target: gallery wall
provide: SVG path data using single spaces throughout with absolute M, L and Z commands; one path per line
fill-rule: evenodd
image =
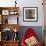
M 19 14 L 20 12 L 19 16 L 20 14 L 19 18 L 19 22 L 20 26 L 44 26 L 44 21 L 43 23 L 44 18 L 43 13 L 43 7 L 42 2 L 44 1 L 40 0 L 22 0 L 24 1 L 20 0 L 17 0 L 17 4 L 18 2 L 17 7 L 19 7 Z M 24 22 L 23 19 L 23 7 L 37 7 L 38 9 L 38 21 L 36 22 Z M 15 2 L 14 1 L 16 0 L 8 0 L 10 1 L 6 0 L 0 0 L 0 7 L 10 7 L 11 5 L 11 7 L 15 6 Z M 12 17 L 11 16 L 11 18 L 12 18 Z M 10 20 L 10 19 L 9 18 L 9 20 Z M 13 22 L 14 22 L 14 21 L 13 20 Z

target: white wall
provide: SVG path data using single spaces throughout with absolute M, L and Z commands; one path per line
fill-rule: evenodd
M 19 0 L 19 2 L 22 7 L 20 8 L 21 10 L 20 20 L 22 20 L 18 23 L 22 23 L 19 25 L 26 26 L 24 25 L 29 26 L 43 26 L 43 19 L 44 15 L 43 17 L 43 11 L 42 0 L 22 0 L 24 1 Z M 38 7 L 38 22 L 23 22 L 23 7 Z
M 20 12 L 19 16 L 20 14 L 19 19 L 19 24 L 22 26 L 43 26 L 43 17 L 44 19 L 43 13 L 43 9 L 42 2 L 44 1 L 40 0 L 17 0 L 18 5 L 16 5 L 20 8 L 19 12 L 20 10 L 19 14 Z M 24 22 L 23 19 L 23 7 L 38 7 L 38 22 Z M 10 1 L 6 0 L 0 0 L 0 6 L 2 7 L 6 6 L 4 7 L 15 6 L 15 5 L 14 1 L 16 0 L 8 0 Z

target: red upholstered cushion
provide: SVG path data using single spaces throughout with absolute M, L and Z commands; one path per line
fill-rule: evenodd
M 24 37 L 26 39 L 33 36 L 36 36 L 36 34 L 32 28 L 30 28 L 26 30 Z
M 28 28 L 25 33 L 23 38 L 22 39 L 21 45 L 24 46 L 26 46 L 25 39 L 29 39 L 27 38 L 34 36 L 36 37 L 37 36 L 33 29 L 32 28 Z

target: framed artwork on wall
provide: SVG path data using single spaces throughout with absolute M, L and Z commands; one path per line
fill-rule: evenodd
M 2 10 L 2 15 L 9 15 L 9 10 Z
M 23 7 L 23 20 L 27 22 L 34 22 L 38 21 L 38 8 L 36 7 Z

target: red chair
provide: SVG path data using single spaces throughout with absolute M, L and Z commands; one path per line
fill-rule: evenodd
M 28 28 L 25 33 L 23 38 L 22 39 L 21 46 L 27 46 L 26 42 L 24 41 L 27 39 L 33 36 L 37 39 L 37 35 L 36 34 L 32 28 Z M 36 41 L 38 41 L 36 45 L 34 46 L 41 46 L 41 45 L 38 40 Z

